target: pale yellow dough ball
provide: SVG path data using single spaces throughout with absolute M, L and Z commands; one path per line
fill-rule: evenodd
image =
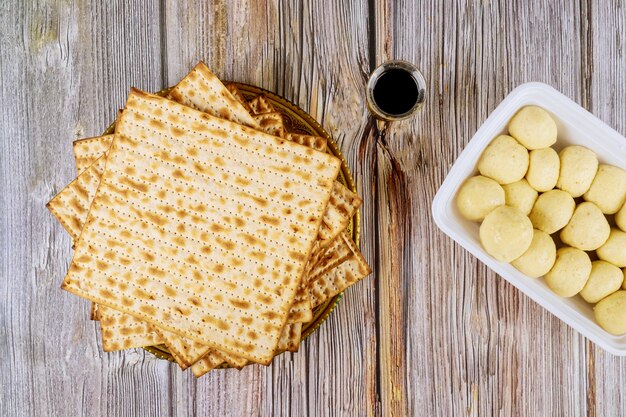
M 589 277 L 592 268 L 591 261 L 587 253 L 578 249 L 569 247 L 566 247 L 558 249 L 555 263 L 553 267 L 545 276 L 546 283 L 553 292 L 562 297 L 571 297 L 579 293 L 584 287 Z
M 500 135 L 493 140 L 485 149 L 478 162 L 478 169 L 481 175 L 491 178 L 501 184 L 509 184 L 521 180 L 525 175 L 527 171 L 529 158 L 527 149 L 510 136 L 504 135 Z
M 526 106 L 516 113 L 509 123 L 508 128 L 509 134 L 515 138 L 528 149 L 532 150 L 549 147 L 557 141 L 557 127 L 555 122 L 547 111 L 537 106 Z
M 569 193 L 559 190 L 551 190 L 539 196 L 529 216 L 534 227 L 549 234 L 554 233 L 566 226 L 570 220 L 574 211 L 576 205 L 574 199 Z
M 618 167 L 600 164 L 598 170 L 589 190 L 584 195 L 585 200 L 593 202 L 606 214 L 616 214 L 622 207 L 626 198 L 626 171 Z
M 581 146 L 568 146 L 559 152 L 560 164 L 560 173 L 557 182 L 557 188 L 568 192 L 574 197 L 579 197 L 589 190 L 598 169 L 598 160 L 596 155 L 593 151 Z
M 588 303 L 596 303 L 611 294 L 620 289 L 624 278 L 623 273 L 619 268 L 612 264 L 605 261 L 600 260 L 592 262 L 592 269 L 588 280 L 584 288 L 580 293 L 581 297 Z
M 506 205 L 518 208 L 523 214 L 528 215 L 532 209 L 538 196 L 538 192 L 532 187 L 529 184 L 525 179 L 509 184 L 503 185 L 505 196 L 505 201 Z
M 606 331 L 614 335 L 621 335 L 626 333 L 626 291 L 620 290 L 610 295 L 599 302 L 598 302 L 594 308 L 594 315 L 597 323 Z
M 626 289 L 626 268 L 624 268 L 623 271 L 624 279 L 622 284 L 622 288 L 625 289 Z
M 624 205 L 618 212 L 615 216 L 615 220 L 617 225 L 621 230 L 626 232 L 626 204 L 624 204 Z
M 511 263 L 515 268 L 524 274 L 532 278 L 541 277 L 551 270 L 556 260 L 556 246 L 551 236 L 540 230 L 534 229 L 532 242 L 529 248 L 523 255 L 516 259 Z
M 551 190 L 556 186 L 560 171 L 560 161 L 558 153 L 553 148 L 545 148 L 531 151 L 529 155 L 529 167 L 526 176 L 528 182 L 536 191 L 543 192 Z
M 611 228 L 606 218 L 600 209 L 594 203 L 588 202 L 584 202 L 577 206 L 570 221 L 560 233 L 560 237 L 562 242 L 570 246 L 587 251 L 592 251 L 597 249 L 605 243 L 610 236 Z
M 611 231 L 608 239 L 596 252 L 599 258 L 615 265 L 621 268 L 626 267 L 626 233 L 614 227 Z
M 481 244 L 486 251 L 488 253 L 496 259 L 503 262 L 510 262 L 519 257 L 526 252 L 530 245 L 533 237 L 533 229 L 530 220 L 516 208 L 507 206 L 502 206 L 495 209 L 485 217 L 479 232 Z
M 456 202 L 459 210 L 463 217 L 472 221 L 482 221 L 487 214 L 497 207 L 505 204 L 505 193 L 502 187 L 495 181 L 489 178 L 482 176 L 476 176 L 468 179 L 460 188 L 457 194 Z

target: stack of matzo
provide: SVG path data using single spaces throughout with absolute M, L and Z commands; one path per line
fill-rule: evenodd
M 92 316 L 101 322 L 103 347 L 107 351 L 164 344 L 182 369 L 191 367 L 197 377 L 225 363 L 236 368 L 251 363 L 268 364 L 277 353 L 298 350 L 303 324 L 313 319 L 313 309 L 371 272 L 346 229 L 362 200 L 336 180 L 341 162 L 327 152 L 324 138 L 287 132 L 281 116 L 264 95 L 247 102 L 234 85 L 225 86 L 201 62 L 163 98 L 132 89 L 112 134 L 78 141 L 73 144 L 79 176 L 48 203 L 48 207 L 71 235 L 76 253 L 61 287 L 93 302 Z

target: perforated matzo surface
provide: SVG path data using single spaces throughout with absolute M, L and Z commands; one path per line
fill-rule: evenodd
M 350 236 L 346 233 L 343 233 L 339 236 L 350 249 L 351 255 L 335 267 L 311 278 L 309 282 L 309 287 L 312 305 L 314 307 L 322 303 L 328 299 L 338 294 L 365 277 L 371 273 L 371 270 Z
M 99 138 L 91 138 L 74 142 L 77 144 L 87 145 L 85 142 L 94 144 L 90 146 L 75 146 L 75 151 L 82 148 L 82 151 L 76 152 L 77 160 L 80 158 L 81 162 L 86 165 L 91 162 L 98 156 L 93 149 L 100 149 L 102 153 L 110 144 L 110 137 L 103 137 Z M 287 138 L 301 144 L 320 150 L 325 149 L 326 144 L 323 138 L 307 135 L 287 134 Z M 81 155 L 79 158 L 79 152 L 87 153 L 88 158 L 83 159 Z M 304 294 L 303 299 L 309 300 L 308 291 Z M 241 95 L 235 87 L 231 91 L 232 94 L 238 93 Z M 128 331 L 122 327 L 117 327 L 113 330 L 119 330 Z M 246 104 L 242 97 L 238 98 L 242 104 Z M 267 111 L 276 111 L 272 108 L 268 108 Z M 298 316 L 296 314 L 289 317 Z M 125 316 L 123 313 L 118 313 Z M 292 308 L 292 314 L 294 311 Z
M 111 351 L 149 346 L 155 345 L 163 343 L 163 339 L 146 322 L 135 317 L 104 306 L 99 306 L 98 313 L 102 329 L 102 341 L 104 351 Z
M 105 154 L 108 149 L 109 149 L 113 139 L 113 135 L 111 133 L 110 135 L 106 135 L 78 140 L 73 143 L 73 148 L 77 170 L 80 173 L 87 169 L 91 165 L 99 158 Z
M 339 161 L 334 157 L 259 133 L 238 125 L 200 113 L 161 98 L 141 93 L 131 93 L 117 130 L 102 180 L 64 285 L 70 291 L 145 319 L 162 327 L 219 349 L 263 363 L 270 360 L 312 243 L 339 167 Z
M 171 90 L 167 97 L 179 103 L 211 114 L 215 116 L 236 122 L 251 127 L 258 128 L 258 124 L 243 105 L 225 87 L 215 74 L 214 75 L 202 61 L 196 67 Z
M 200 377 L 218 366 L 225 361 L 219 353 L 212 352 L 200 360 L 192 365 L 191 369 L 193 373 L 196 377 Z

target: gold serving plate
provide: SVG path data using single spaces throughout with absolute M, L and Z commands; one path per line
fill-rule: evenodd
M 314 118 L 297 106 L 286 99 L 264 89 L 243 83 L 233 82 L 248 101 L 259 95 L 264 94 L 269 100 L 276 110 L 282 114 L 287 132 L 306 134 L 323 137 L 327 140 L 327 152 L 339 158 L 342 164 L 337 180 L 354 192 L 357 191 L 351 174 L 345 159 L 336 143 Z M 344 294 L 341 293 L 326 302 L 316 307 L 313 311 L 313 320 L 303 324 L 302 333 L 302 341 L 318 328 L 328 317 Z M 360 214 L 358 210 L 348 225 L 348 230 L 358 247 L 360 232 Z M 165 345 L 156 345 L 143 348 L 159 358 L 175 362 Z M 168 88 L 160 91 L 156 94 L 164 96 L 172 89 Z M 111 125 L 104 134 L 113 133 L 115 125 Z M 221 367 L 229 367 L 225 365 Z

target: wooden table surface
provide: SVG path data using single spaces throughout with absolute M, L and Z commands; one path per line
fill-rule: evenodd
M 493 273 L 435 228 L 429 209 L 434 195 L 456 157 L 487 116 L 517 84 L 538 80 L 552 85 L 622 133 L 626 133 L 626 4 L 622 1 L 579 0 L 501 1 L 356 1 L 171 1 L 4 0 L 0 4 L 1 191 L 0 372 L 0 416 L 493 416 L 617 416 L 626 414 L 626 360 L 605 353 Z M 220 77 L 254 84 L 284 96 L 315 116 L 341 146 L 364 198 L 361 246 L 375 273 L 349 290 L 328 321 L 293 354 L 284 354 L 270 366 L 213 372 L 199 380 L 142 350 L 103 354 L 97 325 L 88 319 L 89 303 L 58 289 L 72 256 L 69 237 L 45 208 L 45 203 L 75 177 L 71 143 L 76 139 L 99 134 L 114 118 L 132 85 L 151 92 L 173 84 L 202 58 Z M 415 62 L 428 83 L 426 107 L 413 120 L 378 126 L 364 107 L 364 87 L 371 69 L 393 57 Z

